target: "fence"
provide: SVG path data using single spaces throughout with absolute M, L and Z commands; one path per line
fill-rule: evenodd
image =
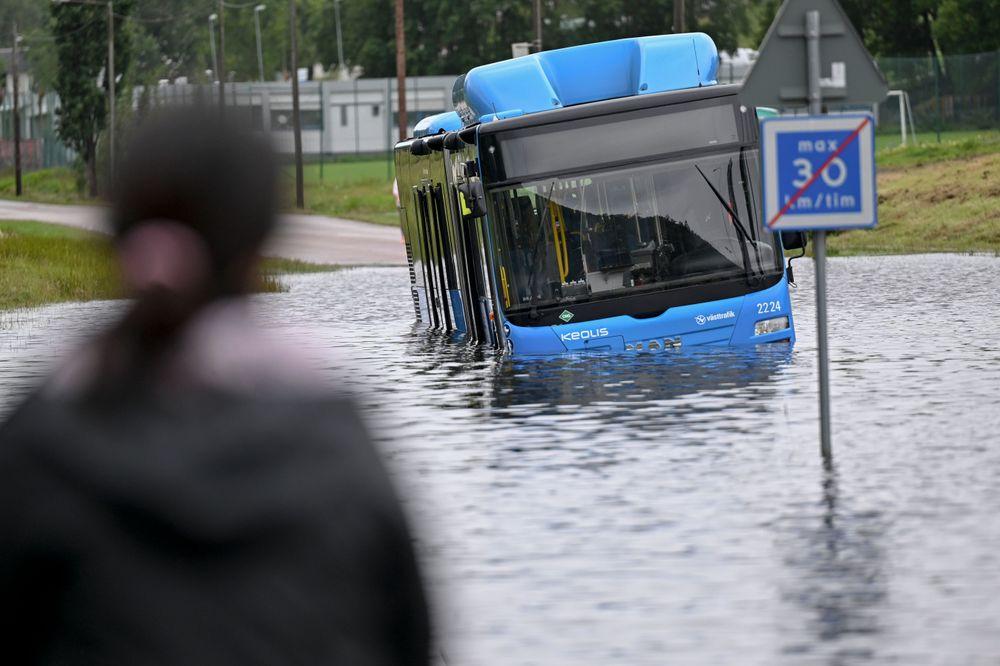
M 300 84 L 300 118 L 303 152 L 307 155 L 367 155 L 388 152 L 395 143 L 398 124 L 398 98 L 395 78 L 345 81 L 313 81 Z M 291 87 L 289 83 L 229 83 L 225 85 L 226 107 L 255 129 L 270 134 L 279 151 L 289 153 L 293 151 Z M 405 91 L 409 130 L 423 118 L 450 109 L 454 76 L 408 77 Z M 142 90 L 136 91 L 136 105 L 147 104 L 154 107 L 209 99 L 214 103 L 219 95 L 217 86 L 165 85 L 150 89 L 144 102 Z
M 311 81 L 300 84 L 300 118 L 304 155 L 314 159 L 322 156 L 387 155 L 394 144 L 398 125 L 398 98 L 395 78 L 345 81 Z M 224 92 L 228 113 L 253 128 L 270 135 L 280 153 L 293 152 L 291 84 L 282 83 L 226 83 Z M 31 95 L 27 90 L 22 95 L 21 120 L 22 154 L 31 158 L 24 161 L 24 169 L 69 165 L 75 156 L 59 142 L 55 132 L 59 102 L 57 95 Z M 423 118 L 451 109 L 453 76 L 408 77 L 406 91 L 407 115 L 410 129 Z M 131 105 L 138 112 L 167 106 L 198 103 L 217 104 L 219 95 L 218 85 L 171 84 L 133 90 Z M 0 166 L 9 166 L 8 157 L 13 154 L 12 96 L 7 94 L 0 105 Z
M 36 94 L 30 91 L 27 86 L 23 86 L 20 98 L 21 144 L 22 166 L 27 170 L 70 165 L 76 156 L 58 138 L 56 131 L 56 110 L 59 104 L 58 96 L 53 93 Z M 12 95 L 8 89 L 3 96 L 0 106 L 0 168 L 10 167 L 13 163 L 13 128 Z
M 1000 129 L 1000 51 L 980 54 L 948 56 L 941 58 L 880 58 L 876 61 L 892 89 L 905 91 L 909 97 L 916 129 L 919 133 Z M 900 119 L 898 101 L 891 98 L 878 106 L 879 132 L 900 135 Z
M 1000 129 L 1000 51 L 976 54 L 915 58 L 889 57 L 877 58 L 876 63 L 888 82 L 890 89 L 905 92 L 908 96 L 916 131 L 922 134 L 930 133 Z M 900 140 L 901 130 L 899 97 L 891 97 L 877 106 L 878 133 L 885 136 L 879 144 L 889 145 Z M 740 83 L 751 69 L 748 63 L 723 57 L 720 61 L 718 79 L 720 83 Z
M 876 61 L 892 89 L 905 91 L 909 97 L 916 129 L 920 133 L 971 130 L 1000 129 L 1000 51 L 980 54 L 917 58 L 880 58 Z M 302 127 L 304 153 L 310 157 L 387 154 L 393 143 L 397 127 L 398 101 L 394 79 L 359 79 L 351 81 L 304 82 L 300 87 L 300 120 Z M 272 136 L 279 151 L 292 152 L 291 89 L 290 83 L 226 83 L 226 105 L 251 126 Z M 38 168 L 70 164 L 75 155 L 58 141 L 55 131 L 59 100 L 55 94 L 32 94 L 25 90 L 21 111 L 23 154 L 32 156 L 25 168 Z M 451 91 L 455 76 L 409 77 L 406 92 L 410 130 L 422 118 L 451 109 Z M 218 100 L 218 86 L 206 85 L 171 84 L 133 91 L 132 106 L 137 109 Z M 879 131 L 890 144 L 900 136 L 899 102 L 892 97 L 878 106 Z M 7 166 L 12 149 L 11 95 L 7 94 L 0 105 L 0 166 Z M 739 82 L 746 76 L 754 55 L 744 53 L 720 63 L 719 82 Z

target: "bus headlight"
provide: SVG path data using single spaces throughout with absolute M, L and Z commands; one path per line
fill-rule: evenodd
M 755 322 L 754 336 L 758 336 L 773 333 L 789 328 L 789 321 L 787 316 L 783 316 Z

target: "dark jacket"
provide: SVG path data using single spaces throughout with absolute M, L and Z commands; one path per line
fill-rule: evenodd
M 408 530 L 396 498 L 353 405 L 346 399 L 286 399 L 201 390 L 167 401 L 139 388 L 102 395 L 31 398 L 0 430 L 0 626 L 5 664 L 340 664 L 354 666 L 428 663 L 430 624 Z

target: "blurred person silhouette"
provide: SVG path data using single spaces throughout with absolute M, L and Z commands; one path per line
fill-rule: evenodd
M 152 118 L 135 132 L 121 170 L 111 217 L 123 279 L 134 299 L 122 320 L 65 364 L 0 429 L 0 622 L 7 664 L 426 664 L 429 660 L 429 614 L 408 529 L 397 499 L 350 398 L 328 392 L 293 346 L 271 339 L 255 326 L 244 297 L 257 281 L 258 252 L 275 223 L 277 165 L 264 139 L 229 126 L 208 112 L 186 110 Z

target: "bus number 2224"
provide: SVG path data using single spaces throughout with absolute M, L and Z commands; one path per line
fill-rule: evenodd
M 766 314 L 781 311 L 781 303 L 778 301 L 768 301 L 768 302 L 757 303 L 758 314 Z

